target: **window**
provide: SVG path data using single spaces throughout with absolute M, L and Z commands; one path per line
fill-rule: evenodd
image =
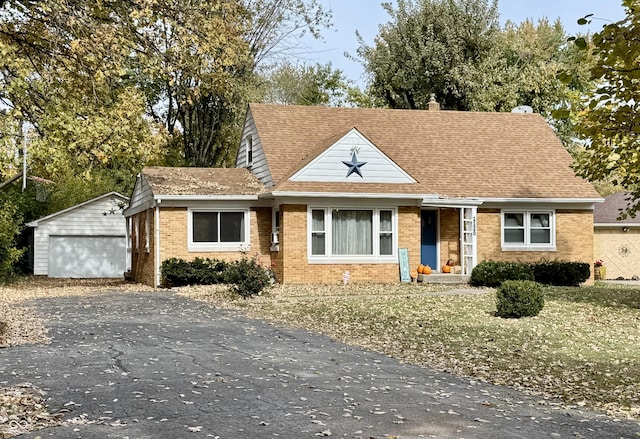
M 554 212 L 524 212 L 503 212 L 502 221 L 502 243 L 503 247 L 520 249 L 525 248 L 539 248 L 541 247 L 550 248 L 555 246 Z
M 396 253 L 395 234 L 395 210 L 389 209 L 361 209 L 339 208 L 311 208 L 310 213 L 310 259 L 318 262 L 332 258 L 337 261 L 352 260 L 375 261 L 385 257 L 389 257 L 384 262 L 390 262 Z
M 251 167 L 253 163 L 253 141 L 252 136 L 248 136 L 246 139 L 246 167 Z
M 189 246 L 190 250 L 212 250 L 237 251 L 239 245 L 244 245 L 248 244 L 248 210 L 220 210 L 216 211 L 202 210 L 190 210 L 189 235 Z
M 279 209 L 273 209 L 272 223 L 271 246 L 271 251 L 279 251 L 279 246 L 280 224 L 280 213 Z

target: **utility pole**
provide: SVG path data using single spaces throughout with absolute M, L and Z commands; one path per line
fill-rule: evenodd
M 24 121 L 21 128 L 22 133 L 23 143 L 23 170 L 22 175 L 23 179 L 22 190 L 24 192 L 27 186 L 27 136 L 26 129 Z

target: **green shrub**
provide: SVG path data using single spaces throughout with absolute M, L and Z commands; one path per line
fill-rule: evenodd
M 205 285 L 216 284 L 225 282 L 225 272 L 228 265 L 226 262 L 213 259 L 196 258 L 192 261 L 188 262 L 182 259 L 176 258 L 172 258 L 163 261 L 161 269 L 163 285 L 168 286 L 201 285 Z
M 496 293 L 497 316 L 505 318 L 518 318 L 538 315 L 544 305 L 544 297 L 541 285 L 537 282 L 526 280 L 507 280 L 501 284 Z
M 501 262 L 489 260 L 485 260 L 474 267 L 471 274 L 470 283 L 475 286 L 497 287 L 507 280 L 534 280 L 534 272 L 529 264 L 514 262 Z
M 555 260 L 553 261 L 542 261 L 533 265 L 535 281 L 543 284 L 561 286 L 578 286 L 589 278 L 590 274 L 590 264 L 578 262 L 563 262 Z
M 266 269 L 254 259 L 250 259 L 243 257 L 242 259 L 228 265 L 225 275 L 225 279 L 227 283 L 231 284 L 233 290 L 243 297 L 248 297 L 259 294 L 263 289 L 273 283 L 273 277 L 270 271 Z

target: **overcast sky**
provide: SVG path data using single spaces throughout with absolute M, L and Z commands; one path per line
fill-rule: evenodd
M 324 41 L 316 41 L 310 38 L 304 43 L 309 48 L 302 49 L 304 61 L 308 63 L 332 63 L 333 67 L 342 70 L 348 78 L 362 84 L 362 68 L 359 63 L 348 59 L 344 56 L 345 52 L 355 55 L 358 45 L 354 31 L 358 30 L 367 44 L 371 44 L 378 31 L 378 25 L 388 22 L 388 17 L 379 0 L 319 0 L 323 5 L 333 11 L 333 28 L 323 32 Z M 567 33 L 571 34 L 588 31 L 597 32 L 607 21 L 616 21 L 624 17 L 621 0 L 499 0 L 500 19 L 502 24 L 509 20 L 518 23 L 528 19 L 536 20 L 545 17 L 551 20 L 560 19 Z M 592 12 L 595 16 L 590 26 L 578 26 L 576 20 Z

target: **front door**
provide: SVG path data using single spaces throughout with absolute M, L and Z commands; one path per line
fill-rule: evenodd
M 436 210 L 421 210 L 421 264 L 425 265 L 429 265 L 432 269 L 437 270 L 438 265 L 437 254 L 437 219 L 438 215 Z

